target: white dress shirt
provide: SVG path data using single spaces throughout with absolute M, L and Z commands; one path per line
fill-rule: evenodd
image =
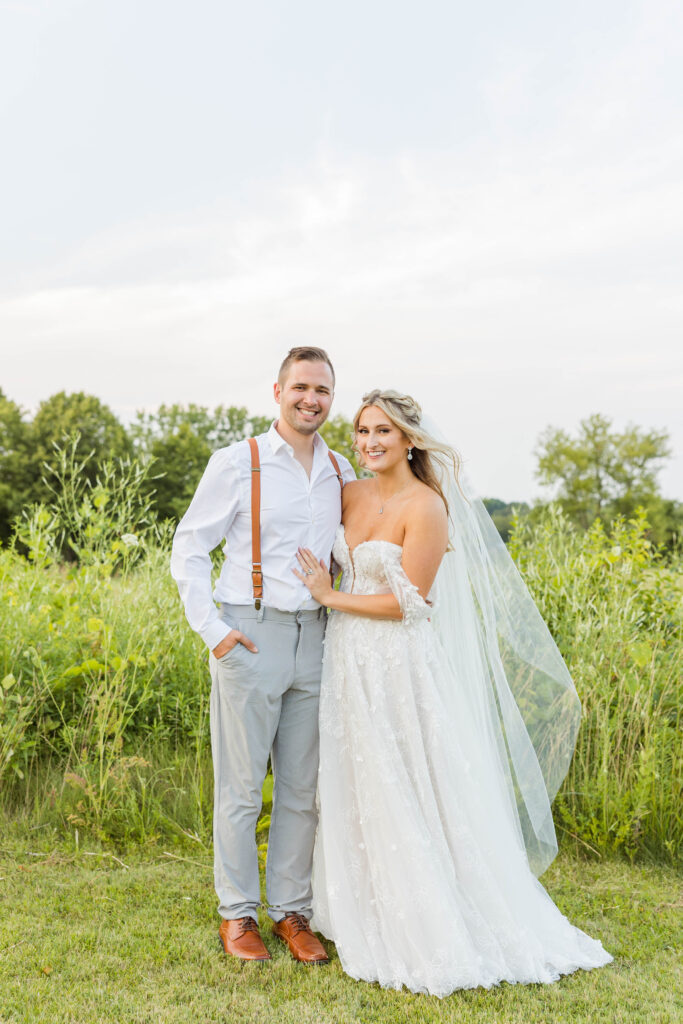
M 210 650 L 216 647 L 229 631 L 214 602 L 244 605 L 252 603 L 251 457 L 246 439 L 213 453 L 190 505 L 175 531 L 170 570 L 178 586 L 190 627 L 199 633 Z M 329 562 L 335 533 L 341 518 L 341 488 L 328 454 L 329 448 L 318 433 L 314 436 L 314 456 L 310 477 L 273 424 L 268 432 L 257 437 L 261 468 L 261 552 L 263 576 L 263 605 L 285 611 L 319 607 L 306 587 L 291 571 L 299 567 L 296 556 L 298 546 L 310 548 L 317 557 Z M 211 552 L 223 539 L 225 559 L 215 589 L 211 592 Z M 343 455 L 336 454 L 344 482 L 355 479 L 354 469 Z

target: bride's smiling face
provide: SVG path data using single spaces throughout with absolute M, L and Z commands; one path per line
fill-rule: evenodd
M 368 406 L 361 412 L 355 436 L 356 446 L 365 466 L 374 472 L 381 473 L 394 468 L 398 463 L 407 461 L 407 452 L 413 446 L 406 436 L 388 417 L 381 409 L 375 406 Z

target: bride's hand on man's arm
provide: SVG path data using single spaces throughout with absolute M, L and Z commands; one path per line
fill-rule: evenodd
M 322 605 L 328 605 L 330 597 L 335 593 L 331 583 L 330 570 L 322 560 L 318 561 L 309 549 L 299 548 L 297 552 L 297 558 L 302 570 L 292 569 L 293 573 L 304 583 L 314 598 Z

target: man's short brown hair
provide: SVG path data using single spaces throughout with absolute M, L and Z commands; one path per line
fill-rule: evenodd
M 323 362 L 328 365 L 332 374 L 334 384 L 336 379 L 334 369 L 329 356 L 322 348 L 307 346 L 293 347 L 288 353 L 282 363 L 278 373 L 278 381 L 281 387 L 282 387 L 287 377 L 289 369 L 293 363 L 300 361 Z

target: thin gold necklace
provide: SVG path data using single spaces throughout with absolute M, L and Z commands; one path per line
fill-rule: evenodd
M 405 485 L 389 497 L 383 501 L 379 509 L 378 514 L 383 514 L 386 504 L 399 494 L 409 487 L 412 482 L 411 481 Z M 377 484 L 378 495 L 379 493 L 379 485 Z M 381 501 L 381 494 L 380 499 Z

